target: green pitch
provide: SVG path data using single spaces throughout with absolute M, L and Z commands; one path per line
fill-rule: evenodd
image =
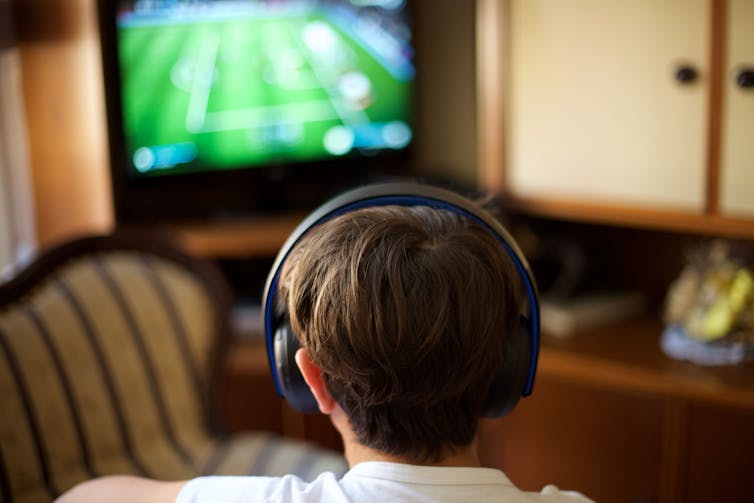
M 410 99 L 410 82 L 397 78 L 368 51 L 324 16 L 298 15 L 294 16 L 271 16 L 165 25 L 126 25 L 119 29 L 119 42 L 125 131 L 130 155 L 147 150 L 152 157 L 136 169 L 157 174 L 172 170 L 226 169 L 238 166 L 282 161 L 323 158 L 340 153 L 326 147 L 325 137 L 337 140 L 345 131 L 357 131 L 356 137 L 348 137 L 355 147 L 386 147 L 374 142 L 374 125 L 393 123 L 407 124 L 410 118 L 405 115 Z M 179 155 L 169 149 L 177 145 Z

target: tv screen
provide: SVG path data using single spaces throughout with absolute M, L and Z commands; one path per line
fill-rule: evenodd
M 126 170 L 128 180 L 238 170 L 262 169 L 277 165 L 314 165 L 329 160 L 379 155 L 406 150 L 412 141 L 412 86 L 414 74 L 410 16 L 404 0 L 116 0 L 109 21 L 115 28 L 109 57 L 117 60 L 111 68 L 118 76 L 109 92 L 118 91 L 110 103 L 111 134 L 111 143 L 119 142 L 120 159 L 114 169 Z

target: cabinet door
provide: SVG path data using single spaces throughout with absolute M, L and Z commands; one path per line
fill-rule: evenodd
M 660 398 L 613 391 L 563 381 L 558 377 L 540 373 L 537 378 L 536 391 L 529 397 L 522 400 L 512 414 L 500 419 L 484 421 L 480 427 L 479 451 L 482 464 L 503 470 L 518 488 L 539 492 L 546 484 L 554 484 L 563 489 L 580 491 L 594 500 L 607 502 L 658 501 L 662 490 L 663 436 L 663 404 Z
M 754 411 L 735 409 L 695 403 L 689 409 L 688 446 L 687 452 L 688 474 L 686 481 L 686 494 L 684 500 L 689 503 L 699 503 L 712 501 L 729 502 L 754 502 L 754 486 L 752 482 L 752 466 L 754 466 Z
M 706 0 L 510 0 L 508 14 L 508 44 L 506 104 L 506 185 L 518 197 L 559 199 L 649 208 L 701 212 L 704 206 L 708 75 L 707 70 L 709 25 Z M 684 84 L 675 79 L 676 70 L 687 65 L 699 74 Z
M 754 217 L 754 87 L 745 87 L 736 81 L 743 70 L 748 69 L 754 73 L 754 3 L 750 0 L 729 0 L 728 6 L 726 45 L 727 53 L 723 89 L 723 98 L 724 102 L 721 159 L 720 209 L 725 214 L 735 216 Z

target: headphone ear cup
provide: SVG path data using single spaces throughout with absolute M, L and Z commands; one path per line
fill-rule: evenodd
M 513 410 L 522 396 L 526 387 L 528 373 L 532 354 L 531 329 L 529 320 L 521 315 L 519 323 L 508 338 L 504 362 L 498 370 L 489 390 L 483 415 L 491 418 L 504 416 Z
M 293 408 L 299 412 L 306 413 L 315 413 L 319 411 L 318 405 L 295 361 L 295 355 L 300 345 L 292 329 L 288 323 L 283 323 L 276 331 L 274 337 L 274 352 L 277 374 L 280 380 L 279 384 L 283 392 L 284 397 Z

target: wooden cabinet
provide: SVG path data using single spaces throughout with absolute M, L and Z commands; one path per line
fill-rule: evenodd
M 754 92 L 735 83 L 735 77 L 745 66 L 754 66 L 754 8 L 749 0 L 626 0 L 606 2 L 598 0 L 478 0 L 478 78 L 480 161 L 480 181 L 484 187 L 504 194 L 512 204 L 533 213 L 586 220 L 664 228 L 754 236 Z
M 482 186 L 503 195 L 510 207 L 547 220 L 604 223 L 628 235 L 630 227 L 754 240 L 754 3 L 750 0 L 613 0 L 477 0 L 479 180 Z M 483 462 L 504 469 L 521 488 L 538 490 L 547 483 L 580 490 L 599 501 L 754 501 L 751 471 L 754 460 L 754 365 L 708 368 L 666 358 L 658 347 L 662 324 L 659 320 L 640 320 L 559 341 L 544 338 L 535 392 L 509 417 L 482 423 L 480 445 Z M 679 267 L 681 255 L 672 260 L 658 260 L 663 242 L 659 234 L 645 234 L 632 251 L 617 255 L 616 268 L 629 268 L 637 261 L 636 274 L 647 280 L 661 262 L 664 274 Z M 670 282 L 652 282 L 652 297 L 660 298 Z
M 700 212 L 704 210 L 706 97 L 709 77 L 706 62 L 707 30 L 705 0 L 641 1 L 605 2 L 601 0 L 525 0 L 509 2 L 506 104 L 508 190 L 525 197 L 558 197 L 599 202 L 614 202 Z M 677 82 L 673 74 L 685 68 L 700 75 L 686 83 Z
M 749 479 L 754 462 L 754 366 L 702 367 L 664 357 L 659 347 L 660 323 L 649 318 L 613 327 L 584 333 L 564 342 L 545 338 L 534 393 L 520 402 L 519 406 L 509 417 L 484 421 L 481 427 L 480 452 L 483 463 L 503 469 L 515 484 L 526 490 L 539 490 L 548 483 L 583 492 L 597 501 L 613 502 L 754 501 L 754 487 Z
M 563 489 L 578 490 L 598 501 L 658 501 L 662 480 L 663 430 L 663 404 L 660 399 L 632 393 L 621 393 L 596 387 L 592 384 L 568 382 L 543 373 L 538 379 L 536 393 L 520 403 L 519 408 L 510 417 L 483 423 L 482 454 L 484 464 L 502 468 L 511 480 L 522 489 L 538 491 L 548 484 L 554 484 Z
M 751 479 L 751 467 L 754 463 L 754 410 L 743 411 L 730 407 L 694 403 L 689 407 L 687 431 L 688 444 L 686 450 L 688 465 L 685 488 L 684 500 L 688 502 L 731 501 L 754 501 L 754 490 Z
M 305 440 L 341 452 L 343 448 L 342 440 L 327 416 L 319 414 L 302 414 L 297 412 L 278 396 L 268 367 L 266 350 L 263 340 L 234 344 L 228 354 L 221 374 L 219 391 L 222 395 L 218 400 L 224 426 L 231 431 L 258 430 L 268 431 L 292 438 Z
M 754 366 L 703 367 L 665 357 L 659 347 L 660 322 L 650 317 L 615 326 L 582 333 L 567 340 L 544 337 L 534 394 L 522 400 L 512 414 L 503 418 L 483 420 L 480 427 L 480 457 L 484 465 L 503 469 L 515 485 L 526 490 L 538 491 L 548 484 L 580 491 L 599 502 L 659 502 L 754 501 L 754 485 L 750 481 L 754 457 Z M 229 353 L 222 377 L 222 403 L 226 424 L 233 430 L 266 430 L 342 450 L 342 441 L 326 416 L 316 414 L 306 415 L 295 412 L 276 395 L 268 367 L 263 343 L 242 343 Z

